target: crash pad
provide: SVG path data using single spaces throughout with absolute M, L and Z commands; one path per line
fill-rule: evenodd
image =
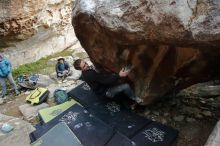
M 85 82 L 80 85 L 76 87 L 72 90 L 67 93 L 69 97 L 72 97 L 81 104 L 85 107 L 87 107 L 94 104 L 94 103 L 99 101 L 102 100 L 98 95 L 97 97 L 95 93 L 94 93 L 86 82 Z
M 91 114 L 84 108 L 76 104 L 71 107 L 56 117 L 52 120 L 45 124 L 44 124 L 36 130 L 29 135 L 32 140 L 36 140 L 44 134 L 49 130 L 55 125 L 60 122 L 65 122 L 68 126 L 78 138 L 84 146 L 103 146 L 106 142 L 110 140 L 110 139 L 114 133 L 114 130 L 109 126 L 100 120 L 96 118 Z
M 220 142 L 220 121 L 218 121 L 212 132 L 209 137 L 205 145 L 203 146 L 219 146 Z
M 32 146 L 65 146 L 82 146 L 82 145 L 79 140 L 76 136 L 67 125 L 66 123 L 62 122 L 59 123 L 53 127 L 47 132 L 43 135 L 36 141 L 29 146 Z
M 129 137 L 130 138 L 131 137 L 138 131 L 144 127 L 148 124 L 152 122 L 151 120 L 141 117 L 125 108 L 123 105 L 113 100 L 106 97 L 101 97 L 96 95 L 91 89 L 88 85 L 88 84 L 84 82 L 84 83 L 75 88 L 68 93 L 68 96 L 74 97 L 74 99 L 78 101 L 90 112 L 98 118 L 115 129 L 116 130 Z
M 45 123 L 49 122 L 50 121 L 63 112 L 69 108 L 73 105 L 77 103 L 76 101 L 72 99 L 72 100 L 67 101 L 61 104 L 47 108 L 41 109 L 39 112 L 39 116 L 42 122 Z
M 161 124 L 156 122 L 152 122 L 144 128 L 132 138 L 132 142 L 133 141 L 139 146 L 171 146 L 173 142 L 174 142 L 177 137 L 178 133 L 178 131 L 172 128 Z
M 157 146 L 161 145 L 166 146 L 172 145 L 177 136 L 178 131 L 172 128 L 150 120 L 140 116 L 124 107 L 121 103 L 114 99 L 110 99 L 106 97 L 101 97 L 96 95 L 91 89 L 86 82 L 73 89 L 68 94 L 78 101 L 91 113 L 96 117 L 100 119 L 107 124 L 114 128 L 118 132 L 122 134 L 123 136 L 127 137 L 133 141 L 139 146 L 146 145 L 153 146 Z M 151 138 L 147 138 L 150 133 L 154 135 L 148 137 L 156 137 L 152 139 Z M 122 97 L 121 100 L 126 98 Z M 156 140 L 160 138 L 161 140 Z
M 118 132 L 116 133 L 115 134 L 112 138 L 106 145 L 107 146 L 137 146 L 135 142 L 131 141 L 129 138 L 122 134 Z
M 112 127 L 119 132 L 130 138 L 134 135 L 140 130 L 153 121 L 147 119 L 136 114 L 130 111 L 114 101 L 101 102 L 99 101 L 93 105 L 88 107 L 88 111 Z

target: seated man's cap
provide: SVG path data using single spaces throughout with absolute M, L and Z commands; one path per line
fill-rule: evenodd
M 57 60 L 57 61 L 64 60 L 64 58 L 63 57 L 59 57 Z

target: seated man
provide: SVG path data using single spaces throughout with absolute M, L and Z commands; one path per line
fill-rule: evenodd
M 57 78 L 61 78 L 64 79 L 68 76 L 70 76 L 72 72 L 70 70 L 69 64 L 66 62 L 64 58 L 60 58 L 56 61 L 58 61 L 56 65 L 56 68 Z
M 76 70 L 81 70 L 83 79 L 88 83 L 91 88 L 96 94 L 101 95 L 108 96 L 106 97 L 112 98 L 117 95 L 117 94 L 122 92 L 123 93 L 131 99 L 137 101 L 135 102 L 140 103 L 144 102 L 138 97 L 136 97 L 133 91 L 129 85 L 127 83 L 116 85 L 119 79 L 123 77 L 126 77 L 129 73 L 129 71 L 125 71 L 123 68 L 118 74 L 112 74 L 108 75 L 102 74 L 98 72 L 91 67 L 84 61 L 80 59 L 78 59 L 73 64 Z

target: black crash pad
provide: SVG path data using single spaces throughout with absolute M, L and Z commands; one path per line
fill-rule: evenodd
M 89 112 L 90 112 L 97 117 L 106 123 L 111 126 L 116 130 L 121 133 L 130 138 L 136 134 L 136 133 L 147 125 L 153 121 L 144 118 L 126 109 L 121 105 L 113 101 L 108 101 L 110 102 L 98 102 L 92 106 L 88 107 Z
M 112 138 L 106 145 L 107 146 L 138 146 L 135 144 L 136 143 L 132 141 L 128 138 L 122 134 L 117 132 Z
M 132 138 L 132 142 L 133 141 L 139 146 L 171 146 L 173 142 L 174 142 L 177 137 L 178 133 L 178 131 L 170 127 L 168 127 L 159 123 L 155 122 L 153 122 L 147 126 L 143 129 L 136 135 Z
M 82 146 L 80 142 L 73 132 L 70 129 L 64 122 L 61 122 L 59 123 L 53 127 L 47 132 L 36 141 L 29 146 L 39 146 L 37 145 L 44 146 Z
M 78 105 L 74 105 L 68 109 L 64 112 L 49 122 L 43 125 L 36 130 L 30 134 L 30 136 L 32 140 L 36 140 L 44 134 L 49 130 L 55 125 L 60 122 L 65 122 L 68 126 L 73 132 L 84 146 L 102 146 L 107 142 L 108 142 L 114 133 L 114 130 L 103 122 L 95 117 L 82 107 Z
M 95 116 L 114 128 L 116 130 L 129 137 L 130 138 L 134 135 L 135 135 L 137 131 L 141 130 L 143 128 L 148 124 L 152 122 L 152 121 L 142 117 L 130 111 L 118 102 L 117 103 L 111 99 L 104 97 L 97 96 L 90 88 L 87 83 L 84 82 L 84 83 L 75 88 L 68 93 L 69 96 L 72 97 L 85 107 L 87 110 Z
M 69 97 L 72 97 L 73 98 L 85 107 L 92 105 L 94 104 L 92 103 L 102 100 L 100 97 L 96 96 L 96 95 L 91 89 L 88 84 L 84 82 L 85 83 L 83 83 L 67 93 Z

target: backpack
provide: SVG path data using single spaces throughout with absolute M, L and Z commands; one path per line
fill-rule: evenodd
M 39 80 L 39 75 L 37 74 L 31 74 L 33 75 L 29 76 L 29 82 L 33 85 L 35 86 L 36 85 L 38 80 Z
M 31 103 L 32 105 L 36 104 L 34 105 L 40 104 L 47 100 L 48 94 L 49 96 L 49 91 L 45 88 L 37 87 L 39 88 L 37 88 L 33 91 L 26 97 L 26 101 Z
M 67 94 L 65 90 L 60 89 L 56 89 L 54 92 L 55 103 L 56 102 L 58 104 L 64 103 L 64 102 L 69 100 L 70 99 Z
M 33 74 L 29 76 L 25 75 L 22 75 L 18 76 L 16 80 L 17 80 L 19 86 L 23 87 L 24 88 L 31 89 L 35 89 L 36 87 L 37 82 L 39 79 L 39 75 L 37 74 Z

